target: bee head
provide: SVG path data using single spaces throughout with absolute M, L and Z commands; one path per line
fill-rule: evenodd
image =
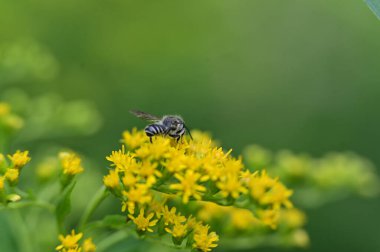
M 179 130 L 183 128 L 184 126 L 184 122 L 182 118 L 178 116 L 166 116 L 163 120 L 163 124 L 170 128 L 172 130 Z

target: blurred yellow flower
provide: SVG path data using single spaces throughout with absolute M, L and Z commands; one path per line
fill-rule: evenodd
M 283 184 L 279 182 L 277 178 L 275 179 L 268 176 L 265 170 L 260 171 L 262 172 L 256 172 L 251 175 L 248 180 L 248 185 L 250 189 L 251 197 L 256 200 L 261 204 L 266 205 L 271 205 L 275 208 L 279 208 L 282 204 L 283 205 L 289 208 L 292 207 L 292 203 L 290 202 L 289 197 L 293 194 L 292 190 L 287 189 Z
M 284 223 L 287 226 L 293 228 L 298 228 L 304 226 L 306 221 L 306 217 L 305 213 L 300 210 L 295 208 L 290 208 L 292 209 L 285 209 L 281 210 L 280 215 L 280 223 Z
M 57 246 L 55 250 L 59 250 L 63 252 L 68 250 L 71 249 L 78 249 L 79 245 L 78 246 L 78 241 L 82 238 L 83 234 L 84 233 L 80 233 L 76 234 L 74 229 L 73 231 L 72 229 L 71 234 L 65 236 L 61 235 L 63 234 L 59 235 L 59 240 L 61 241 L 61 245 Z
M 96 251 L 96 247 L 94 243 L 92 242 L 92 238 L 90 238 L 86 239 L 83 243 L 83 251 L 86 252 L 94 252 Z
M 120 183 L 120 180 L 118 174 L 115 170 L 110 170 L 108 175 L 104 176 L 103 178 L 103 182 L 106 187 L 111 189 L 115 189 L 115 188 L 119 187 Z
M 84 169 L 81 165 L 81 159 L 74 153 L 62 152 L 58 154 L 61 161 L 61 164 L 63 169 L 63 173 L 69 175 L 75 175 L 83 172 L 85 170 Z
M 19 171 L 18 169 L 10 168 L 6 170 L 6 172 L 4 176 L 5 176 L 5 177 L 9 182 L 13 183 L 17 181 L 19 177 Z
M 19 150 L 18 150 L 12 155 L 8 155 L 8 157 L 11 161 L 13 165 L 14 168 L 20 169 L 28 163 L 31 159 L 28 155 L 29 153 L 28 151 L 24 151 L 22 152 Z
M 258 216 L 260 220 L 263 224 L 272 228 L 273 229 L 277 228 L 278 221 L 279 219 L 279 215 L 280 211 L 276 209 L 261 209 L 259 210 L 258 211 Z
M 134 215 L 129 214 L 128 217 L 135 223 L 138 230 L 143 231 L 153 232 L 154 231 L 150 228 L 154 226 L 155 226 L 158 221 L 157 219 L 151 221 L 151 220 L 154 216 L 154 213 L 150 213 L 146 218 L 144 215 L 144 211 L 146 211 L 142 208 L 140 211 L 139 215 L 136 217 L 132 216 Z

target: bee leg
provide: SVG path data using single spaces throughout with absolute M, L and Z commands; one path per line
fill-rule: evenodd
M 154 143 L 152 141 L 152 137 L 148 138 L 150 139 L 150 143 Z

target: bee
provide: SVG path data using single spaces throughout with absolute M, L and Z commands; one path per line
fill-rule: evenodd
M 152 137 L 156 135 L 167 135 L 177 140 L 177 143 L 185 133 L 188 133 L 191 139 L 192 139 L 191 133 L 186 126 L 184 121 L 181 116 L 175 115 L 165 115 L 161 117 L 158 117 L 154 115 L 140 111 L 136 110 L 131 110 L 130 113 L 141 119 L 151 122 L 151 124 L 147 125 L 144 130 L 146 134 L 150 139 L 151 144 L 152 142 Z

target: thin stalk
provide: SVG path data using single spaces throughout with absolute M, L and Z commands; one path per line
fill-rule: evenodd
M 90 202 L 87 206 L 79 222 L 79 230 L 82 230 L 84 226 L 90 218 L 96 209 L 108 195 L 108 193 L 105 186 L 101 186 L 101 187 L 94 195 Z
M 113 245 L 127 238 L 128 236 L 128 234 L 126 230 L 119 230 L 101 241 L 97 244 L 97 252 L 106 251 Z
M 35 251 L 34 248 L 33 240 L 30 235 L 31 235 L 30 229 L 29 231 L 27 225 L 27 224 L 23 218 L 19 210 L 17 209 L 16 209 L 9 213 L 11 214 L 10 218 L 10 224 L 14 229 L 15 230 L 14 235 L 16 239 L 19 239 L 18 245 L 19 247 L 19 251 L 22 252 L 31 252 Z

